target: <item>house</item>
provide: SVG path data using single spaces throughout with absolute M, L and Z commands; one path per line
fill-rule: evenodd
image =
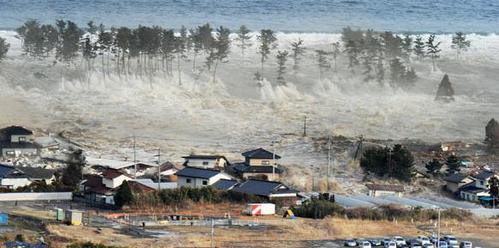
M 159 166 L 159 173 L 161 177 L 165 177 L 172 176 L 179 170 L 177 168 L 173 163 L 169 162 L 165 162 Z M 158 167 L 153 167 L 146 170 L 145 175 L 153 175 L 157 177 L 158 171 Z
M 177 181 L 178 187 L 191 187 L 198 188 L 207 186 L 212 185 L 218 181 L 222 179 L 232 179 L 232 177 L 225 173 L 215 169 L 206 169 L 194 167 L 186 167 L 176 173 L 177 177 Z
M 368 189 L 368 195 L 372 197 L 375 197 L 387 195 L 393 195 L 402 196 L 403 192 L 404 192 L 404 188 L 402 185 L 386 184 L 365 184 Z
M 141 162 L 126 161 L 107 159 L 90 157 L 86 157 L 86 163 L 93 168 L 103 171 L 110 169 L 119 170 L 131 175 L 137 176 L 137 177 L 145 175 L 147 171 L 153 168 L 158 168 L 156 164 Z
M 238 183 L 238 181 L 236 180 L 220 179 L 222 180 L 219 180 L 215 183 L 212 186 L 217 189 L 222 190 L 230 190 L 234 188 Z
M 28 177 L 23 172 L 16 168 L 12 166 L 0 164 L 0 188 L 15 189 L 26 186 L 31 184 L 31 182 Z
M 41 168 L 33 167 L 17 167 L 6 165 L 0 164 L 0 188 L 18 189 L 16 188 L 27 186 L 34 182 L 40 181 L 44 181 L 48 185 L 53 183 L 55 179 L 54 171 Z
M 465 186 L 460 189 L 460 198 L 467 201 L 476 202 L 480 202 L 480 198 L 485 197 L 490 197 L 490 194 L 488 193 L 488 189 L 481 188 L 474 186 L 476 185 L 472 183 L 470 184 Z
M 475 181 L 472 178 L 468 176 L 463 174 L 455 173 L 444 178 L 445 183 L 446 181 L 445 189 L 450 192 L 455 194 L 459 192 L 462 187 L 471 183 Z
M 262 148 L 257 149 L 253 150 L 242 153 L 245 158 L 244 163 L 240 163 L 235 165 L 233 169 L 235 173 L 245 179 L 265 179 L 274 180 L 278 178 L 283 171 L 276 162 L 282 157 L 269 151 Z
M 102 175 L 102 182 L 106 187 L 111 189 L 118 188 L 125 181 L 131 180 L 131 177 L 117 170 L 111 169 L 107 169 Z
M 475 187 L 483 189 L 489 189 L 489 180 L 493 177 L 497 177 L 499 178 L 498 174 L 497 176 L 493 171 L 486 170 L 482 170 L 482 171 L 472 177 L 475 181 Z
M 85 175 L 83 180 L 80 184 L 80 191 L 84 193 L 84 198 L 90 202 L 98 204 L 103 204 L 114 205 L 114 196 L 116 189 L 112 189 L 108 188 L 103 184 L 103 180 L 102 176 L 93 174 L 91 175 Z
M 177 182 L 160 182 L 159 185 L 151 179 L 147 178 L 142 178 L 138 179 L 134 179 L 127 182 L 133 182 L 141 184 L 149 188 L 151 188 L 155 190 L 160 189 L 172 189 L 177 188 Z
M 24 155 L 29 156 L 38 155 L 39 151 L 39 146 L 33 142 L 33 133 L 32 131 L 20 126 L 12 126 L 0 129 L 0 141 L 1 157 L 16 157 Z
M 263 197 L 269 200 L 289 200 L 293 202 L 296 201 L 298 191 L 294 190 L 280 182 L 274 181 L 259 180 L 251 179 L 236 185 L 231 191 L 243 193 L 258 196 Z
M 196 155 L 192 154 L 188 156 L 184 156 L 185 161 L 183 165 L 186 166 L 204 168 L 225 168 L 229 163 L 227 159 L 223 156 L 219 155 Z

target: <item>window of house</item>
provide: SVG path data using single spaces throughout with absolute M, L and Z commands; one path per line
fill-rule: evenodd
M 19 142 L 25 142 L 26 141 L 26 137 L 20 137 L 18 138 Z
M 15 155 L 15 152 L 13 151 L 8 151 L 7 150 L 6 155 Z
M 210 163 L 207 161 L 203 161 L 203 165 L 208 165 Z
M 204 180 L 203 180 L 202 184 L 204 185 L 208 185 L 208 181 Z
M 261 164 L 265 165 L 269 165 L 271 163 L 267 160 L 265 160 L 261 162 L 263 163 Z
M 186 179 L 186 183 L 191 183 L 191 179 Z
M 480 180 L 480 185 L 484 185 L 484 181 Z

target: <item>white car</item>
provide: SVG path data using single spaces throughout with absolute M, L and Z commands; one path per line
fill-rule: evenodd
M 384 248 L 397 248 L 397 246 L 396 242 L 392 241 L 389 242 L 384 244 Z
M 344 245 L 348 247 L 353 247 L 357 246 L 357 242 L 356 241 L 352 239 L 347 239 L 349 240 L 345 240 Z
M 367 241 L 363 241 L 362 243 L 361 241 L 360 247 L 363 248 L 371 248 L 371 243 Z
M 431 244 L 431 242 L 429 238 L 425 236 L 418 236 L 416 240 L 421 243 L 421 245 L 425 246 L 423 245 L 427 244 Z
M 403 237 L 397 236 L 396 235 L 393 239 L 398 247 L 400 247 L 406 245 L 406 241 Z
M 445 235 L 447 236 L 444 236 L 444 239 L 447 243 L 449 247 L 454 248 L 459 248 L 459 245 L 457 239 L 453 236 L 449 235 Z

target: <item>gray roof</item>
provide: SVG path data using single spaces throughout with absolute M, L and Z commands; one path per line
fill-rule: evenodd
M 242 153 L 243 156 L 247 158 L 262 159 L 273 159 L 273 153 L 266 150 L 262 148 L 258 148 L 258 149 L 253 150 Z M 275 154 L 275 159 L 279 159 L 281 158 L 279 155 Z
M 50 179 L 53 177 L 54 173 L 54 171 L 52 170 L 36 167 L 16 167 L 16 168 L 24 173 L 28 178 L 39 179 Z
M 11 126 L 1 129 L 0 128 L 0 133 L 1 133 L 8 136 L 15 135 L 32 135 L 33 133 L 32 131 L 25 128 L 21 126 Z
M 480 180 L 486 180 L 493 176 L 495 173 L 491 171 L 484 170 L 482 171 L 478 174 L 473 177 Z
M 463 181 L 461 180 L 464 180 L 467 176 L 462 174 L 456 173 L 451 175 L 450 175 L 444 178 L 445 181 L 455 183 L 459 183 Z
M 8 176 L 13 172 L 17 170 L 12 166 L 0 164 L 0 178 L 3 178 Z
M 265 196 L 267 197 L 273 194 L 298 193 L 296 191 L 279 182 L 259 180 L 252 179 L 241 183 L 232 189 L 233 191 L 243 193 L 255 195 L 260 196 Z
M 238 183 L 237 180 L 232 180 L 222 179 L 220 180 L 219 180 L 211 186 L 213 186 L 215 188 L 222 190 L 229 190 L 231 189 Z
M 225 160 L 225 157 L 221 155 L 198 155 L 192 154 L 188 156 L 185 156 L 182 158 L 187 159 L 215 159 L 224 158 Z
M 488 191 L 485 189 L 476 187 L 472 185 L 468 185 L 470 186 L 465 186 L 460 189 L 460 191 L 462 191 L 475 194 L 477 193 L 486 192 Z
M 208 179 L 220 173 L 221 173 L 221 171 L 212 169 L 207 169 L 192 167 L 185 167 L 185 168 L 177 172 L 176 173 L 177 176 L 186 177 L 197 178 Z

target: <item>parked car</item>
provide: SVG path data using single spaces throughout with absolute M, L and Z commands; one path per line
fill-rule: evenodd
M 382 241 L 383 246 L 387 244 L 389 244 L 387 243 L 394 241 L 392 239 L 388 237 L 384 237 Z
M 444 241 L 447 242 L 448 246 L 451 248 L 459 248 L 459 245 L 457 239 L 453 236 L 449 235 L 445 235 L 447 236 L 444 236 Z
M 406 241 L 403 237 L 397 236 L 396 235 L 393 239 L 395 242 L 397 246 L 397 247 L 401 247 L 406 245 Z
M 442 248 L 449 248 L 448 244 L 446 243 L 448 242 L 443 241 L 439 241 L 439 243 L 437 247 Z
M 431 242 L 429 238 L 425 236 L 418 236 L 416 240 L 422 244 L 420 245 L 431 244 Z
M 438 241 L 439 241 L 437 236 L 435 235 L 433 235 L 429 237 L 431 243 L 435 245 L 435 247 Z
M 422 245 L 417 240 L 413 240 L 409 242 L 409 247 L 412 248 L 422 248 Z
M 357 242 L 356 241 L 352 239 L 347 239 L 349 240 L 345 240 L 344 245 L 348 247 L 353 247 L 357 246 Z
M 365 241 L 361 243 L 360 246 L 362 248 L 371 248 L 371 243 L 367 241 Z
M 423 248 L 435 248 L 435 246 L 431 243 L 427 243 L 423 245 Z
M 384 244 L 384 248 L 397 248 L 397 246 L 396 242 L 392 241 L 390 241 Z
M 370 242 L 372 246 L 382 246 L 382 241 L 377 239 L 373 239 L 368 241 Z
M 460 248 L 472 248 L 472 242 L 468 241 L 462 241 L 460 244 Z

